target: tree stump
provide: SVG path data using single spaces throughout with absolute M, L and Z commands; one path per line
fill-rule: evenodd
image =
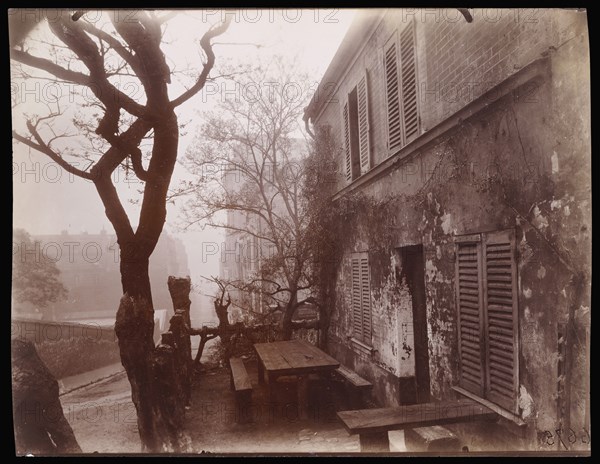
M 175 319 L 176 327 L 170 327 L 170 331 L 174 332 L 178 362 L 177 364 L 178 376 L 181 376 L 181 383 L 185 397 L 185 405 L 189 407 L 191 400 L 191 379 L 193 364 L 191 349 L 191 340 L 190 336 L 191 326 L 190 310 L 191 302 L 189 297 L 191 289 L 191 280 L 189 276 L 182 278 L 169 276 L 168 281 L 168 287 L 172 299 L 175 316 L 170 320 L 172 325 L 175 317 L 178 316 L 182 319 Z

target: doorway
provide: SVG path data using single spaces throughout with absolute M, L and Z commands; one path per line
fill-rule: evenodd
M 400 274 L 396 276 L 400 284 L 404 279 L 410 292 L 412 305 L 415 369 L 415 379 L 416 403 L 430 402 L 430 385 L 426 305 L 423 247 L 421 244 L 398 248 L 401 258 L 401 269 Z

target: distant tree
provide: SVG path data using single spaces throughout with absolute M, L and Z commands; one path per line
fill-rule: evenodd
M 65 299 L 68 293 L 60 279 L 60 272 L 54 261 L 50 259 L 43 253 L 39 242 L 34 242 L 26 231 L 22 229 L 15 229 L 13 233 L 12 282 L 13 296 L 18 303 L 31 303 L 38 312 L 44 312 L 50 304 Z
M 185 212 L 188 225 L 198 223 L 226 229 L 251 238 L 256 245 L 254 251 L 242 251 L 242 259 L 258 260 L 259 264 L 251 274 L 241 279 L 230 279 L 224 284 L 241 290 L 246 293 L 260 293 L 271 306 L 283 312 L 282 323 L 283 338 L 289 339 L 294 328 L 307 327 L 318 328 L 317 320 L 297 324 L 292 318 L 297 308 L 306 303 L 316 303 L 311 292 L 315 284 L 311 274 L 311 242 L 307 242 L 310 206 L 302 194 L 306 172 L 304 164 L 310 144 L 302 140 L 303 132 L 302 117 L 309 93 L 305 92 L 309 79 L 287 57 L 274 57 L 267 65 L 257 64 L 253 72 L 244 75 L 234 83 L 240 94 L 222 99 L 216 111 L 206 113 L 205 122 L 194 142 L 188 150 L 186 160 L 188 169 L 199 179 L 186 187 L 193 193 Z M 239 222 L 222 221 L 219 212 L 230 212 L 245 219 Z

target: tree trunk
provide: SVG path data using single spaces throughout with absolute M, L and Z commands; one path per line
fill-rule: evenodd
M 194 366 L 198 367 L 200 365 L 200 361 L 203 353 L 204 348 L 208 340 L 207 336 L 201 336 L 198 349 L 196 356 L 194 360 Z
M 131 386 L 132 400 L 136 409 L 138 421 L 138 428 L 142 445 L 142 451 L 156 452 L 160 449 L 159 443 L 160 439 L 155 428 L 154 413 L 154 397 L 152 380 L 151 359 L 154 350 L 153 331 L 154 327 L 153 310 L 149 302 L 143 298 L 129 296 L 126 292 L 121 300 L 116 319 L 115 330 L 118 340 L 122 365 L 125 369 Z
M 294 291 L 291 297 L 286 306 L 285 309 L 282 320 L 282 334 L 283 340 L 290 340 L 292 336 L 293 330 L 293 326 L 292 321 L 294 313 L 297 307 L 297 295 Z
M 225 357 L 228 361 L 231 355 L 231 343 L 232 329 L 229 321 L 228 314 L 228 308 L 230 304 L 230 300 L 225 304 L 223 304 L 223 296 L 219 299 L 215 299 L 214 304 L 215 309 L 219 322 L 218 331 L 219 329 L 219 336 L 224 347 L 225 351 Z
M 149 276 L 149 254 L 142 252 L 141 247 L 135 242 L 121 244 L 119 240 L 119 245 L 121 250 L 120 257 L 120 270 L 123 293 L 135 298 L 142 298 L 147 301 L 153 312 L 153 306 L 150 281 Z
M 154 417 L 154 395 L 152 385 L 151 359 L 154 349 L 154 310 L 152 305 L 148 267 L 148 259 L 141 259 L 135 248 L 129 244 L 121 247 L 121 276 L 124 293 L 120 303 L 116 318 L 115 329 L 119 345 L 121 361 L 126 371 L 132 389 L 132 400 L 136 409 L 138 421 L 138 428 L 142 445 L 142 451 L 160 451 L 160 437 L 157 432 Z
M 326 300 L 319 308 L 319 329 L 320 333 L 319 342 L 319 348 L 327 353 L 328 347 L 328 333 L 330 322 L 330 317 L 329 313 L 326 308 L 327 308 L 328 303 Z

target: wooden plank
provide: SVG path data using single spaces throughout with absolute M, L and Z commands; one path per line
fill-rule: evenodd
M 372 383 L 368 382 L 368 381 L 361 377 L 355 372 L 342 365 L 336 370 L 336 373 L 342 376 L 346 380 L 351 383 L 354 387 L 359 388 L 365 388 L 365 389 L 373 387 Z
M 240 391 L 252 390 L 252 387 L 250 379 L 245 367 L 242 359 L 238 358 L 230 358 L 229 363 L 230 363 L 231 373 L 235 390 Z
M 350 411 L 343 411 L 336 413 L 350 434 L 373 433 L 410 428 L 484 420 L 493 420 L 497 414 L 485 406 L 471 400 L 450 401 L 435 403 L 427 403 L 388 408 L 369 409 Z
M 254 345 L 255 350 L 262 361 L 264 366 L 267 371 L 278 371 L 292 368 L 282 355 L 278 346 L 280 342 L 274 342 L 272 343 L 259 343 Z
M 300 343 L 307 352 L 311 352 L 317 361 L 319 366 L 334 367 L 336 368 L 340 366 L 340 364 L 337 360 L 321 350 L 317 347 L 309 343 L 302 340 L 294 340 L 299 343 Z
M 308 345 L 303 343 L 298 340 L 291 340 L 282 345 L 280 341 L 281 355 L 288 363 L 292 368 L 301 371 L 320 366 L 322 362 L 321 358 L 321 354 L 310 349 Z
M 271 374 L 284 375 L 298 375 L 306 373 L 330 370 L 336 369 L 340 366 L 339 362 L 316 347 L 302 340 L 290 340 L 268 343 L 259 343 L 254 345 L 255 349 L 267 372 Z
M 456 386 L 451 388 L 458 393 L 472 399 L 497 413 L 499 415 L 511 421 L 520 427 L 524 427 L 528 424 L 518 416 L 507 411 L 499 406 L 488 400 L 481 398 L 466 390 L 462 388 Z

